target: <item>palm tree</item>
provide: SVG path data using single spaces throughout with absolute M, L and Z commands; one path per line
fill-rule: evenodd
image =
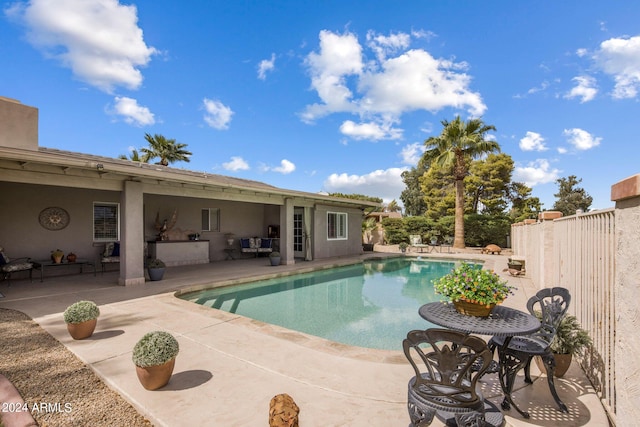
M 149 148 L 142 148 L 141 151 L 143 154 L 142 161 L 147 162 L 152 159 L 158 157 L 161 159 L 157 164 L 166 166 L 177 161 L 190 161 L 189 157 L 192 153 L 184 149 L 188 145 L 181 143 L 177 143 L 175 139 L 166 139 L 163 135 L 156 134 L 152 136 L 147 133 L 145 137 L 149 144 Z
M 138 162 L 142 162 L 144 163 L 148 162 L 148 159 L 144 160 L 136 149 L 132 149 L 131 154 L 130 152 L 129 158 L 126 154 L 122 154 L 118 156 L 118 159 L 127 160 Z
M 423 158 L 426 164 L 436 162 L 439 166 L 452 169 L 456 192 L 455 211 L 455 227 L 453 247 L 461 249 L 465 248 L 464 235 L 464 180 L 468 173 L 470 160 L 478 158 L 485 154 L 500 151 L 500 145 L 495 141 L 485 140 L 485 135 L 488 131 L 497 129 L 492 125 L 485 125 L 481 119 L 472 119 L 464 123 L 458 115 L 453 121 L 449 122 L 445 120 L 441 122 L 444 128 L 439 136 L 429 138 L 424 142 L 426 149 Z

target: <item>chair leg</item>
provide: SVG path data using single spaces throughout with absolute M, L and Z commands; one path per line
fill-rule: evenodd
M 532 384 L 533 382 L 531 378 L 530 372 L 531 364 L 533 357 L 529 357 L 525 366 L 524 369 L 525 378 L 524 379 L 525 383 Z
M 552 354 L 548 354 L 548 355 L 541 356 L 545 366 L 547 378 L 548 383 L 550 391 L 554 399 L 562 412 L 568 413 L 568 409 L 566 405 L 562 402 L 557 393 L 554 382 L 555 365 L 555 359 Z
M 486 423 L 484 413 L 478 412 L 468 412 L 470 413 L 456 414 L 455 418 L 457 426 L 462 427 L 485 427 Z
M 431 425 L 436 414 L 436 409 L 421 407 L 410 401 L 408 403 L 408 409 L 409 415 L 411 422 L 410 427 L 425 427 Z

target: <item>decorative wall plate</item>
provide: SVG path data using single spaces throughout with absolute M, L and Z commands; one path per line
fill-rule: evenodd
M 44 229 L 53 230 L 60 230 L 65 228 L 69 224 L 70 218 L 68 213 L 65 209 L 58 207 L 49 207 L 42 210 L 39 215 L 39 222 Z

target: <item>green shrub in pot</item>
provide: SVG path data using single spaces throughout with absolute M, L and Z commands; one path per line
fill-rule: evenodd
M 141 367 L 146 367 L 160 365 L 165 363 L 176 357 L 179 351 L 179 345 L 177 340 L 170 333 L 162 331 L 154 331 L 146 334 L 136 343 L 133 350 L 132 359 L 135 365 Z
M 100 312 L 98 307 L 93 301 L 79 301 L 69 306 L 64 312 L 63 315 L 65 323 L 75 324 L 99 318 Z

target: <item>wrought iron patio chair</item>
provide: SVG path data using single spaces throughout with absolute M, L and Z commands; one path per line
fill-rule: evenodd
M 29 278 L 32 282 L 32 274 L 34 265 L 30 258 L 26 257 L 19 258 L 15 259 L 11 259 L 4 253 L 4 249 L 0 246 L 0 270 L 1 276 L 3 280 L 7 280 L 8 286 L 12 283 L 10 281 L 12 273 L 23 271 L 29 271 Z
M 506 376 L 508 384 L 502 384 L 506 388 L 505 397 L 502 403 L 502 409 L 508 409 L 513 405 L 517 411 L 528 419 L 528 414 L 517 407 L 510 398 L 517 372 L 524 368 L 525 382 L 532 384 L 530 372 L 531 362 L 535 356 L 540 356 L 544 362 L 549 388 L 554 399 L 562 412 L 568 412 L 566 405 L 561 401 L 556 391 L 554 382 L 555 360 L 550 347 L 556 333 L 557 327 L 566 314 L 571 300 L 570 291 L 561 287 L 554 287 L 540 290 L 527 301 L 527 310 L 533 315 L 541 316 L 541 329 L 530 335 L 512 337 L 505 348 L 506 341 L 504 337 L 492 337 L 489 342 L 489 347 L 492 351 L 499 346 L 504 355 L 499 367 L 501 382 L 504 377 L 503 373 L 510 372 Z
M 408 410 L 412 427 L 427 426 L 431 424 L 436 413 L 445 417 L 453 415 L 457 426 L 483 426 L 487 423 L 494 425 L 502 425 L 503 417 L 499 410 L 487 412 L 484 400 L 476 388 L 477 382 L 489 365 L 492 358 L 486 343 L 481 338 L 446 329 L 411 330 L 403 342 L 403 350 L 415 372 L 415 376 L 408 382 Z M 472 370 L 473 364 L 481 364 L 478 371 Z M 420 369 L 424 364 L 424 372 Z M 492 421 L 485 417 L 493 417 Z

